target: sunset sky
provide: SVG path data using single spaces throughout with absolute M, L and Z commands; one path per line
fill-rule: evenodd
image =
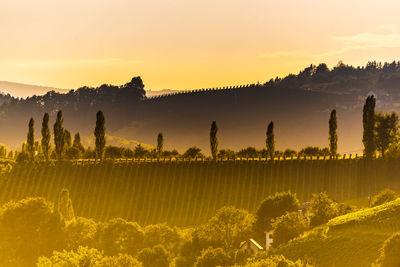
M 103 83 L 122 84 L 134 76 L 141 75 L 148 89 L 188 89 L 265 82 L 272 77 L 295 73 L 312 63 L 326 62 L 331 68 L 341 59 L 347 64 L 363 65 L 370 60 L 389 61 L 400 60 L 400 2 L 393 0 L 365 0 L 361 1 L 339 0 L 332 1 L 310 0 L 281 0 L 277 1 L 261 0 L 204 0 L 200 1 L 182 0 L 61 0 L 0 0 L 0 80 L 67 88 L 76 88 L 84 85 L 97 86 Z

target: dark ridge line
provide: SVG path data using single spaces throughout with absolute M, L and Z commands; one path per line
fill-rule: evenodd
M 233 86 L 218 87 L 212 88 L 206 88 L 190 90 L 184 90 L 177 92 L 159 95 L 147 97 L 146 98 L 145 100 L 150 100 L 163 98 L 180 95 L 186 95 L 194 93 L 209 92 L 222 91 L 226 91 L 238 89 L 245 89 L 255 87 L 261 87 L 264 85 L 252 83 L 254 84 L 241 85 Z

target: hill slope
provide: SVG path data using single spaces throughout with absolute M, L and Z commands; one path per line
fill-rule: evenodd
M 371 62 L 365 67 L 338 66 L 330 70 L 323 64 L 306 68 L 298 74 L 272 80 L 264 84 L 197 90 L 158 97 L 149 98 L 145 96 L 144 84 L 138 76 L 123 86 L 103 85 L 97 88 L 83 87 L 65 94 L 51 93 L 22 100 L 14 100 L 0 106 L 0 124 L 4 126 L 0 134 L 0 143 L 19 145 L 26 139 L 27 122 L 31 116 L 35 119 L 38 133 L 43 112 L 50 112 L 52 125 L 56 111 L 63 110 L 66 128 L 73 133 L 79 131 L 82 136 L 93 134 L 96 113 L 100 108 L 105 113 L 107 134 L 155 146 L 157 134 L 161 131 L 165 138 L 165 149 L 177 148 L 181 153 L 190 146 L 199 146 L 205 154 L 209 154 L 209 128 L 212 121 L 217 121 L 220 148 L 230 148 L 236 150 L 250 146 L 265 147 L 265 134 L 268 123 L 273 119 L 275 127 L 276 147 L 280 149 L 292 148 L 297 150 L 309 145 L 326 147 L 328 143 L 328 122 L 330 110 L 336 109 L 338 119 L 339 153 L 360 153 L 362 149 L 362 108 L 365 98 L 369 93 L 377 96 L 377 110 L 385 112 L 390 111 L 400 112 L 400 62 L 381 65 Z
M 300 258 L 312 260 L 320 266 L 369 266 L 378 258 L 379 250 L 383 243 L 392 233 L 400 230 L 400 198 L 396 200 L 377 207 L 367 209 L 341 216 L 333 219 L 325 225 L 321 226 L 306 234 L 302 237 L 276 249 L 271 253 L 282 254 L 291 259 L 296 259 Z
M 51 87 L 43 86 L 32 85 L 13 82 L 4 81 L 0 81 L 0 92 L 7 94 L 9 94 L 15 97 L 20 97 L 24 98 L 29 97 L 35 95 L 42 95 L 47 93 L 48 92 L 53 90 L 57 92 L 66 93 L 68 92 L 68 90 Z

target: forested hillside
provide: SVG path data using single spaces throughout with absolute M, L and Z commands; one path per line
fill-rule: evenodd
M 197 145 L 208 155 L 208 133 L 210 121 L 216 120 L 219 126 L 220 148 L 238 149 L 249 146 L 264 147 L 266 126 L 271 119 L 275 122 L 277 149 L 291 148 L 296 149 L 310 145 L 323 147 L 327 146 L 328 119 L 330 110 L 336 108 L 338 116 L 339 153 L 353 153 L 362 151 L 362 136 L 362 107 L 365 97 L 369 94 L 376 94 L 378 111 L 400 111 L 400 64 L 396 62 L 383 64 L 372 62 L 363 67 L 351 67 L 341 63 L 331 70 L 324 64 L 306 68 L 297 74 L 271 80 L 266 83 L 222 88 L 206 89 L 147 98 L 142 80 L 138 77 L 123 86 L 103 85 L 97 88 L 83 87 L 63 94 L 52 91 L 42 96 L 36 96 L 23 99 L 11 98 L 0 106 L 0 122 L 3 126 L 0 135 L 0 142 L 12 146 L 20 145 L 25 138 L 28 119 L 33 116 L 36 121 L 40 121 L 45 111 L 50 113 L 50 124 L 54 119 L 56 111 L 61 109 L 64 115 L 66 128 L 73 133 L 79 131 L 83 137 L 93 133 L 95 113 L 100 109 L 105 113 L 107 131 L 110 135 L 154 145 L 158 131 L 164 133 L 166 149 L 176 148 L 182 152 L 188 147 Z

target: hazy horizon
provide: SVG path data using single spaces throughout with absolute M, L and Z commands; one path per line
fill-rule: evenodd
M 337 1 L 330 3 L 311 0 L 301 2 L 281 1 L 277 2 L 263 1 L 204 1 L 197 3 L 182 1 L 164 1 L 156 0 L 141 2 L 120 0 L 116 1 L 80 1 L 56 2 L 47 0 L 35 1 L 17 1 L 5 0 L 0 3 L 0 33 L 3 37 L 0 60 L 0 80 L 62 88 L 77 88 L 83 85 L 96 86 L 103 84 L 123 84 L 133 76 L 140 75 L 151 90 L 160 90 L 166 88 L 180 90 L 264 82 L 273 77 L 296 73 L 307 65 L 325 62 L 331 67 L 341 60 L 350 65 L 363 65 L 370 60 L 391 61 L 398 59 L 400 48 L 400 30 L 396 12 L 400 6 L 397 1 Z

